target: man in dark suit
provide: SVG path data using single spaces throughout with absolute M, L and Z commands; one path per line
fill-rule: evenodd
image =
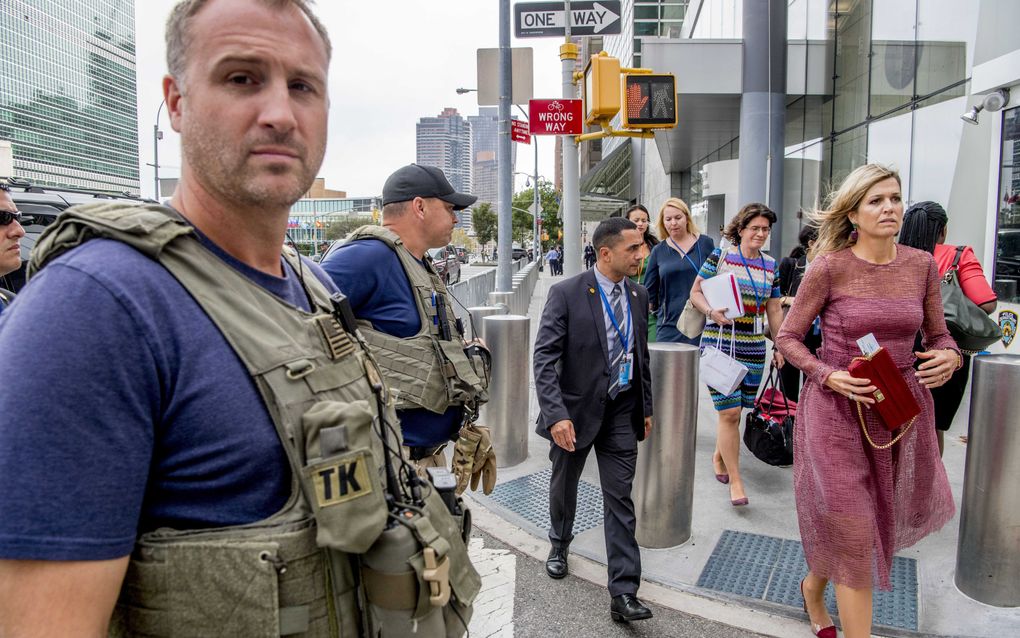
M 651 611 L 635 596 L 640 582 L 640 555 L 635 536 L 636 519 L 631 492 L 636 463 L 638 442 L 647 436 L 651 428 L 652 400 L 650 388 L 647 340 L 648 291 L 626 279 L 638 273 L 643 239 L 635 224 L 621 217 L 604 220 L 594 232 L 593 243 L 598 256 L 595 268 L 554 285 L 549 292 L 535 343 L 534 368 L 540 412 L 536 432 L 551 441 L 552 478 L 550 484 L 551 550 L 545 568 L 553 579 L 567 575 L 567 558 L 575 513 L 579 478 L 591 448 L 595 448 L 605 507 L 605 527 L 612 619 L 623 622 L 651 618 Z

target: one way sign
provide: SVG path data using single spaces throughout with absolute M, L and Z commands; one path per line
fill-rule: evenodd
M 594 35 L 615 35 L 621 33 L 621 2 L 617 0 L 579 1 L 570 3 L 571 35 L 581 36 Z M 564 36 L 566 23 L 565 7 L 563 2 L 539 2 L 537 3 L 519 3 L 515 5 L 515 34 L 517 38 Z

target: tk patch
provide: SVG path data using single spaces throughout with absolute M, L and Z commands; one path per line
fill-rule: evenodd
M 340 504 L 372 493 L 372 486 L 368 467 L 363 454 L 328 461 L 311 468 L 311 477 L 313 481 L 317 503 L 320 508 Z

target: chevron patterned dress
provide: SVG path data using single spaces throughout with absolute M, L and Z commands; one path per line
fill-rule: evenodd
M 704 263 L 699 273 L 700 277 L 707 279 L 719 274 L 734 273 L 739 283 L 745 311 L 744 315 L 735 319 L 735 338 L 734 357 L 749 369 L 738 390 L 727 396 L 709 388 L 715 409 L 720 411 L 732 408 L 752 408 L 763 373 L 766 351 L 765 337 L 760 330 L 755 331 L 755 315 L 759 315 L 764 323 L 765 304 L 768 299 L 781 297 L 777 263 L 773 258 L 763 253 L 755 259 L 743 259 L 735 246 L 724 249 L 716 248 Z M 701 337 L 701 348 L 713 345 L 729 355 L 731 327 L 722 328 L 709 320 Z

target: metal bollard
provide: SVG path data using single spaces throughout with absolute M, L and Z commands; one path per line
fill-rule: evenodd
M 507 309 L 508 313 L 510 310 L 512 299 L 512 292 L 506 291 L 508 292 L 488 292 L 488 306 L 497 306 L 501 305 Z
M 650 343 L 649 347 L 653 405 L 653 427 L 650 435 L 639 447 L 633 492 L 637 520 L 636 537 L 640 546 L 648 548 L 665 548 L 683 544 L 691 538 L 697 420 L 699 391 L 698 382 L 699 349 L 692 345 L 669 343 Z
M 1020 481 L 1020 428 L 1016 427 L 1020 408 L 1020 355 L 997 354 L 974 357 L 968 439 L 957 553 L 955 583 L 962 593 L 982 603 L 1000 607 L 1020 607 L 1020 510 L 1017 506 L 1016 490 Z
M 507 467 L 517 465 L 527 459 L 528 417 L 530 366 L 528 349 L 521 346 L 529 341 L 530 321 L 528 317 L 516 315 L 496 315 L 483 318 L 483 334 L 492 356 L 492 375 L 489 387 L 489 402 L 482 407 L 479 421 L 490 428 L 497 457 L 497 467 Z
M 484 334 L 484 325 L 483 321 L 485 317 L 490 316 L 506 314 L 507 312 L 506 308 L 502 306 L 474 306 L 467 309 L 471 317 L 470 326 L 471 331 L 470 338 L 480 338 L 485 339 Z

